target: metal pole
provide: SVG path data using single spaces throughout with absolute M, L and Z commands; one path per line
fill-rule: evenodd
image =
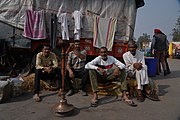
M 55 111 L 57 115 L 66 116 L 71 114 L 74 109 L 74 106 L 70 104 L 68 104 L 66 99 L 65 97 L 65 93 L 64 89 L 65 87 L 64 83 L 65 73 L 65 65 L 66 53 L 65 51 L 66 41 L 63 41 L 61 53 L 62 55 L 61 61 L 62 59 L 61 63 L 62 62 L 61 70 L 62 72 L 62 93 L 59 105 L 56 107 L 56 111 Z

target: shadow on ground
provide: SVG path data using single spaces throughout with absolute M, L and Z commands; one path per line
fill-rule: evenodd
M 166 89 L 171 86 L 167 85 L 159 85 L 159 96 L 163 96 L 169 92 L 166 90 Z
M 34 93 L 25 93 L 21 95 L 16 97 L 11 97 L 9 101 L 5 102 L 7 103 L 18 102 L 27 100 L 32 98 L 33 94 Z
M 162 72 L 160 75 L 156 75 L 156 77 L 150 77 L 154 80 L 164 80 L 174 78 L 180 78 L 180 70 L 176 70 L 178 71 L 171 71 L 171 73 L 169 75 L 165 76 L 164 76 Z

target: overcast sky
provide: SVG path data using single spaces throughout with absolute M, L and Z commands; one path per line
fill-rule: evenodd
M 152 37 L 154 28 L 158 28 L 162 30 L 167 36 L 169 40 L 172 39 L 171 32 L 172 34 L 172 30 L 174 27 L 178 17 L 180 16 L 180 0 L 144 0 L 146 5 L 138 9 L 137 14 L 135 29 L 134 35 L 136 39 L 137 39 L 145 33 L 146 33 Z

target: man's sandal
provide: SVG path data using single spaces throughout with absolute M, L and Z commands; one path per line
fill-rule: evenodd
M 129 99 L 124 100 L 126 99 L 122 99 L 123 102 L 130 106 L 135 107 L 138 105 L 136 104 L 131 100 Z
M 144 95 L 149 99 L 155 101 L 160 101 L 159 97 L 157 96 L 159 95 L 157 95 L 152 92 L 148 93 L 150 94 L 145 93 Z
M 146 101 L 145 100 L 144 96 L 142 94 L 138 94 L 137 97 L 137 101 L 142 102 Z
M 33 98 L 34 101 L 36 102 L 40 102 L 41 100 L 39 96 L 38 95 L 34 95 Z
M 98 105 L 98 100 L 92 100 L 91 103 L 91 107 L 97 107 Z

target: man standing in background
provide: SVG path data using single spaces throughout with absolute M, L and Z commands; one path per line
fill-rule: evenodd
M 161 74 L 160 73 L 159 68 L 161 63 L 164 71 L 164 76 L 166 76 L 168 74 L 167 69 L 166 62 L 165 64 L 166 50 L 168 49 L 167 40 L 167 36 L 163 33 L 162 33 L 160 29 L 154 29 L 154 33 L 151 47 L 151 51 L 154 55 L 154 57 L 158 59 L 157 66 L 157 75 Z M 160 64 L 159 63 L 160 61 Z

